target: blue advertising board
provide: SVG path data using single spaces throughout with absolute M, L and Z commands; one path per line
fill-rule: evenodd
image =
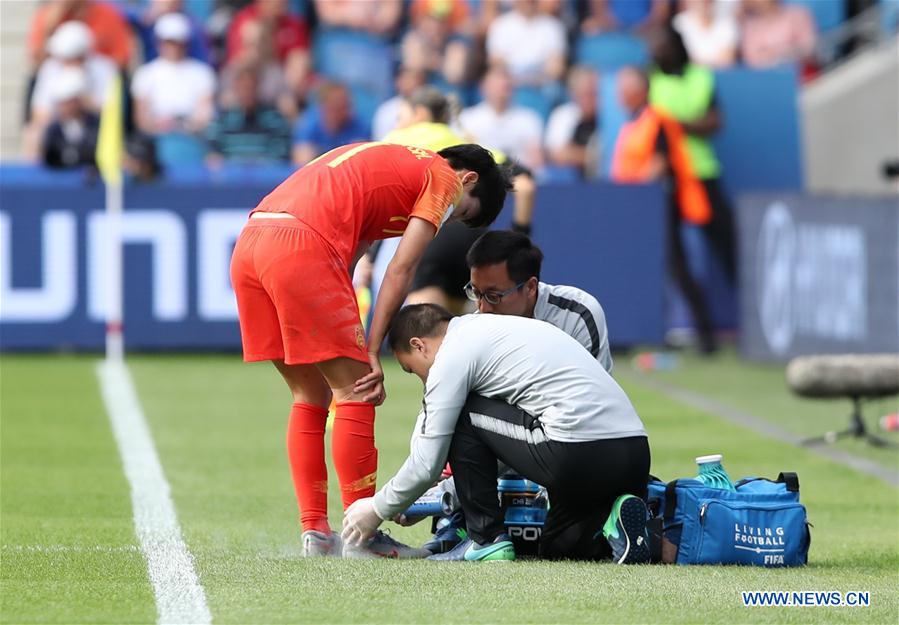
M 799 355 L 845 353 L 894 353 L 899 351 L 899 214 L 894 197 L 813 196 L 787 193 L 746 195 L 738 204 L 742 329 L 740 345 L 744 356 L 753 360 L 782 362 Z
M 124 252 L 124 330 L 126 347 L 139 350 L 238 349 L 239 339 L 234 298 L 229 281 L 230 252 L 249 211 L 277 182 L 257 181 L 248 184 L 200 183 L 136 185 L 126 188 L 123 222 Z M 102 349 L 105 328 L 106 226 L 103 186 L 88 186 L 68 180 L 59 184 L 5 176 L 0 187 L 0 346 L 4 350 Z M 578 286 L 596 295 L 604 307 L 614 344 L 658 343 L 663 337 L 664 207 L 661 188 L 580 184 L 539 189 L 533 235 L 545 252 L 544 281 Z M 508 206 L 497 225 L 509 223 Z

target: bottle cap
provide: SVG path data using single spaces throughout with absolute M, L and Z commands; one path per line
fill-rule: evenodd
M 695 462 L 698 464 L 707 464 L 716 462 L 720 462 L 723 458 L 723 454 L 715 454 L 711 455 L 700 456 L 695 458 Z

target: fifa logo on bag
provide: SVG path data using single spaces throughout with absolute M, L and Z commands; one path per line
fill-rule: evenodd
M 764 565 L 770 565 L 783 564 L 786 545 L 784 527 L 758 527 L 746 524 L 734 523 L 734 549 L 753 551 L 757 554 L 764 554 Z

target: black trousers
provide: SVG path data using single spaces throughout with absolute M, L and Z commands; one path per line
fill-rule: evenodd
M 546 487 L 549 495 L 550 507 L 539 546 L 539 557 L 554 559 L 601 559 L 610 556 L 610 550 L 600 531 L 616 498 L 625 493 L 645 498 L 650 462 L 649 442 L 645 436 L 572 443 L 547 440 L 539 419 L 505 402 L 472 394 L 468 398 L 456 426 L 449 453 L 457 494 L 466 517 L 469 534 L 476 543 L 489 543 L 506 530 L 497 495 L 497 461 L 502 462 L 521 475 Z
M 466 255 L 471 245 L 488 229 L 484 228 L 470 228 L 459 222 L 453 221 L 446 224 L 440 229 L 432 242 L 427 246 L 416 270 L 411 289 L 413 292 L 426 287 L 438 287 L 451 298 L 464 298 L 464 287 L 470 280 L 470 271 L 466 261 Z
M 681 237 L 681 222 L 680 209 L 674 193 L 669 196 L 669 206 L 667 223 L 668 253 L 669 269 L 672 280 L 680 291 L 690 310 L 698 336 L 701 352 L 713 352 L 716 347 L 712 317 L 705 294 L 690 270 L 686 254 Z
M 699 338 L 701 351 L 713 351 L 716 345 L 712 317 L 705 294 L 690 270 L 688 260 L 681 240 L 680 227 L 681 221 L 680 210 L 673 192 L 669 199 L 669 209 L 667 226 L 669 265 L 672 278 L 684 297 L 693 318 Z M 733 214 L 729 201 L 723 190 L 719 179 L 715 178 L 702 181 L 712 208 L 712 219 L 703 229 L 703 233 L 712 251 L 721 265 L 730 284 L 735 286 L 737 268 L 736 238 Z
M 705 233 L 712 249 L 722 266 L 729 281 L 732 285 L 736 284 L 737 258 L 737 252 L 735 228 L 732 208 L 718 178 L 702 180 L 712 208 L 712 219 L 705 229 Z

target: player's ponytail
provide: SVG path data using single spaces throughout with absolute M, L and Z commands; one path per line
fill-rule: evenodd
M 432 86 L 425 86 L 417 88 L 407 99 L 408 104 L 414 109 L 420 107 L 424 108 L 428 113 L 431 122 L 443 124 L 448 124 L 455 114 L 454 107 L 457 103 L 453 96 L 446 95 L 436 88 Z

